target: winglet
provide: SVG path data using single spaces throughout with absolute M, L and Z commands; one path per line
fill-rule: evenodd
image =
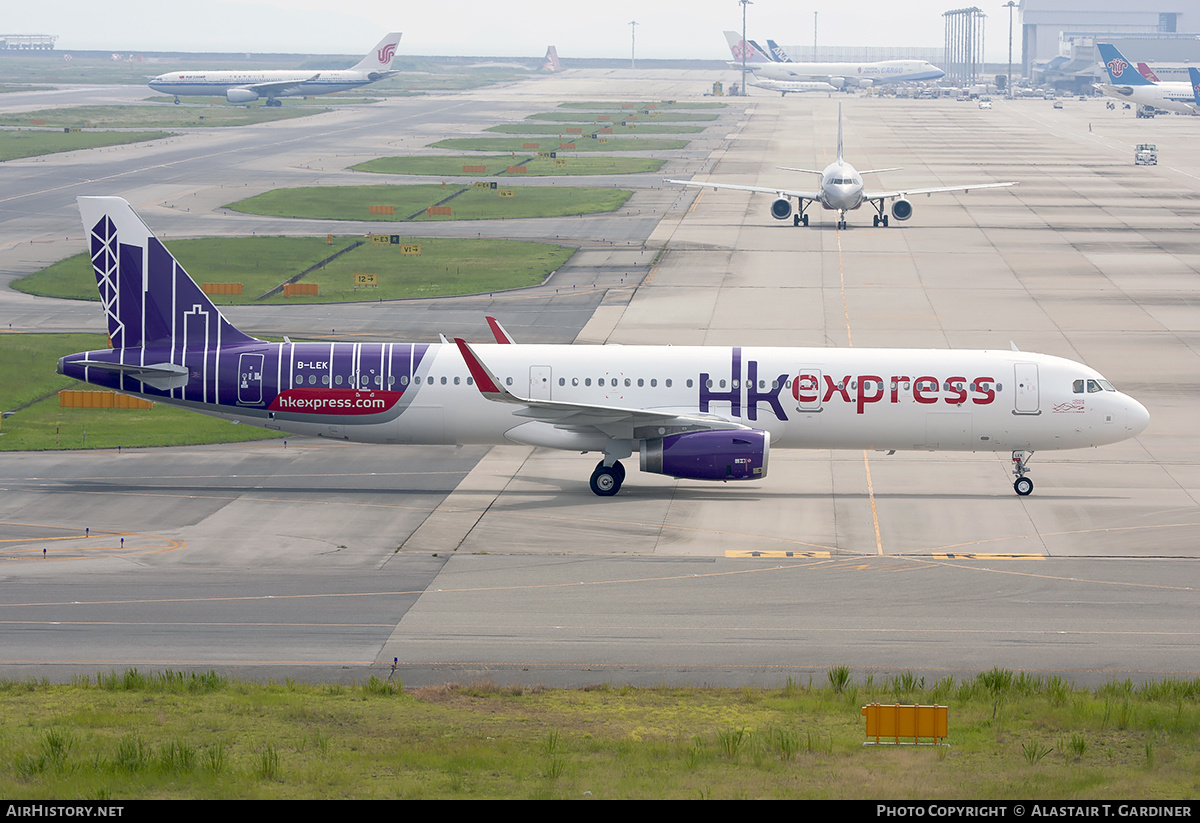
M 454 340 L 481 394 L 488 399 L 500 401 L 510 401 L 517 400 L 513 396 L 501 387 L 501 381 L 489 371 L 479 359 L 466 341 L 460 338 L 455 338 Z
M 497 319 L 491 316 L 486 316 L 486 320 L 491 330 L 496 343 L 501 344 L 514 344 L 515 340 L 504 328 Z

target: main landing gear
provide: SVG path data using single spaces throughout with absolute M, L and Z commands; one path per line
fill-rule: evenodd
M 882 215 L 877 215 L 873 217 L 875 227 L 883 226 L 887 228 L 889 219 L 887 214 Z
M 605 460 L 600 460 L 590 478 L 590 488 L 597 496 L 612 496 L 618 493 L 625 478 L 625 469 L 619 461 L 613 461 L 612 466 L 605 466 Z
M 1027 464 L 1035 452 L 1031 451 L 1018 450 L 1012 452 L 1012 457 L 1016 479 L 1014 483 L 1014 491 L 1020 496 L 1027 496 L 1032 492 L 1034 485 L 1032 480 L 1024 475 L 1030 471 Z
M 809 221 L 808 214 L 798 213 L 793 216 L 794 226 L 798 227 L 802 225 L 807 228 Z

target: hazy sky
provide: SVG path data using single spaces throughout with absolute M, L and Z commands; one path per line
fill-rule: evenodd
M 390 0 L 126 0 L 44 0 L 20 3 L 10 0 L 0 21 L 4 33 L 57 34 L 59 50 L 276 52 L 349 54 L 366 52 L 388 30 L 404 31 L 400 53 L 427 55 L 541 56 L 552 43 L 563 57 L 629 57 L 631 20 L 635 20 L 638 57 L 694 57 L 719 59 L 729 56 L 721 31 L 741 29 L 741 7 L 736 0 L 610 0 L 574 4 L 560 0 L 434 0 L 420 4 Z M 747 9 L 747 35 L 761 41 L 769 37 L 782 44 L 812 44 L 814 11 L 818 12 L 819 43 L 829 45 L 942 46 L 945 28 L 942 12 L 963 6 L 947 0 L 818 0 L 817 4 L 765 0 L 755 0 Z M 996 0 L 979 6 L 988 16 L 986 30 L 988 59 L 1004 59 L 1007 50 L 1008 12 Z

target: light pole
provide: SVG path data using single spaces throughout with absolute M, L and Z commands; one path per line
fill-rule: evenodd
M 746 26 L 746 7 L 752 3 L 752 0 L 737 0 L 742 7 L 743 24 L 742 29 L 742 42 L 741 46 L 742 54 L 741 83 L 741 95 L 746 97 L 746 65 L 747 55 Z
M 636 68 L 635 62 L 636 52 L 636 26 L 638 25 L 637 21 L 630 21 L 629 25 L 631 26 L 631 70 Z
M 1012 54 L 1013 32 L 1013 10 L 1019 5 L 1012 0 L 1009 0 L 1003 7 L 1008 8 L 1009 12 L 1009 28 L 1008 51 L 1008 71 L 1006 84 L 1007 98 L 1013 100 L 1012 81 Z

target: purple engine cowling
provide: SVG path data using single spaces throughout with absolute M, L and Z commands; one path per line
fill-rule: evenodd
M 642 471 L 689 479 L 722 481 L 735 480 L 758 480 L 767 475 L 770 436 L 768 432 L 756 430 L 721 430 L 686 433 L 645 441 L 640 452 L 640 467 Z

